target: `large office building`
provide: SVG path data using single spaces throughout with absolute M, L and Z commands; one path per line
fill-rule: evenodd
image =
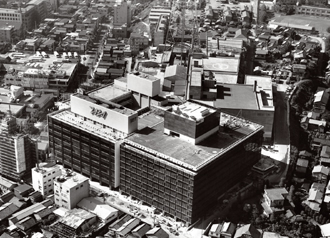
M 95 90 L 86 95 L 76 94 L 71 96 L 71 108 L 62 110 L 49 115 L 48 119 L 49 127 L 50 147 L 55 159 L 66 167 L 81 173 L 102 184 L 115 188 L 147 203 L 181 220 L 191 223 L 195 221 L 216 204 L 220 196 L 242 179 L 247 172 L 260 158 L 260 150 L 263 134 L 263 127 L 257 124 L 222 113 L 219 120 L 216 108 L 194 102 L 188 101 L 168 109 L 154 108 L 150 111 L 146 110 L 158 96 L 160 84 L 158 79 L 140 73 L 139 75 L 129 75 L 126 87 L 119 88 L 116 84 Z
M 133 196 L 181 220 L 192 223 L 202 216 L 217 203 L 219 197 L 241 180 L 248 171 L 260 158 L 260 146 L 262 142 L 262 126 L 239 119 L 222 113 L 219 121 L 215 108 L 206 106 L 188 101 L 178 106 L 174 106 L 170 111 L 165 111 L 164 120 L 157 123 L 153 126 L 142 129 L 125 139 L 121 145 L 120 158 L 120 190 Z

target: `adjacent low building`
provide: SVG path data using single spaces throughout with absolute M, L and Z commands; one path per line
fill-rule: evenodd
M 35 191 L 39 191 L 45 197 L 54 194 L 54 182 L 56 178 L 62 174 L 61 168 L 57 165 L 50 163 L 51 164 L 47 164 L 43 165 L 41 164 L 36 167 L 32 169 L 32 184 Z
M 89 196 L 89 179 L 81 175 L 67 170 L 65 174 L 58 177 L 54 180 L 54 199 L 57 206 L 63 207 L 70 210 L 76 206 L 80 200 Z

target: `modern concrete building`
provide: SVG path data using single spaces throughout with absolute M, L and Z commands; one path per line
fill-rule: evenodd
M 165 112 L 164 119 L 140 130 L 125 139 L 121 146 L 120 156 L 121 160 L 120 171 L 120 190 L 153 206 L 181 220 L 192 223 L 204 214 L 211 206 L 216 204 L 219 197 L 244 177 L 245 173 L 260 159 L 260 147 L 262 140 L 262 126 L 222 113 L 220 117 L 220 123 L 217 117 L 215 108 L 191 102 L 186 102 Z M 150 119 L 146 118 L 147 121 L 155 116 L 150 115 Z
M 0 8 L 0 26 L 3 27 L 7 27 L 7 25 L 11 25 L 15 27 L 15 29 L 20 29 L 22 25 L 23 20 L 22 13 L 17 10 L 4 8 Z
M 170 17 L 171 13 L 172 12 L 170 8 L 162 7 L 158 6 L 160 7 L 155 7 L 150 10 L 149 17 L 149 23 L 152 25 L 156 26 L 159 21 L 160 18 L 164 16 L 166 16 Z
M 50 145 L 50 150 L 54 155 L 54 159 L 63 164 L 65 168 L 70 168 L 81 173 L 86 176 L 98 181 L 102 184 L 111 187 L 119 187 L 119 165 L 120 161 L 119 148 L 122 139 L 137 129 L 137 121 L 138 113 L 135 111 L 122 105 L 128 106 L 133 103 L 132 93 L 114 86 L 107 86 L 93 91 L 86 95 L 76 94 L 71 96 L 71 109 L 65 109 L 49 114 L 48 118 Z
M 304 5 L 302 6 L 297 6 L 296 9 L 296 14 L 310 15 L 312 16 L 321 17 L 330 18 L 330 9 L 325 7 L 317 7 Z
M 61 167 L 52 163 L 50 164 L 40 164 L 36 167 L 32 169 L 32 185 L 35 191 L 39 191 L 44 197 L 54 194 L 54 179 L 62 174 Z
M 68 170 L 62 175 L 57 177 L 54 181 L 54 201 L 57 206 L 63 207 L 69 210 L 75 208 L 78 203 L 84 198 L 89 197 L 89 179 L 77 173 Z
M 50 147 L 55 159 L 66 167 L 83 174 L 110 187 L 117 187 L 122 191 L 188 223 L 192 223 L 205 214 L 205 211 L 217 203 L 219 197 L 243 178 L 246 173 L 260 158 L 260 150 L 263 134 L 263 126 L 223 113 L 218 117 L 216 108 L 194 102 L 188 101 L 165 111 L 158 109 L 154 112 L 148 112 L 148 102 L 156 99 L 160 86 L 159 79 L 146 77 L 140 73 L 140 75 L 129 74 L 127 81 L 127 91 L 114 85 L 110 85 L 91 92 L 86 95 L 75 94 L 71 96 L 71 109 L 65 109 L 48 115 Z
M 143 50 L 149 46 L 149 44 L 150 38 L 148 34 L 144 33 L 143 34 L 137 33 L 131 33 L 130 35 L 129 42 L 132 53 L 136 55 L 137 54 L 138 54 L 140 50 Z
M 234 73 L 238 71 L 239 64 L 237 59 L 226 60 L 223 58 L 209 58 L 209 60 L 193 59 L 193 66 L 191 66 L 191 83 L 189 88 L 190 99 L 198 101 L 215 107 L 219 110 L 233 115 L 237 115 L 248 120 L 255 122 L 264 126 L 264 136 L 265 140 L 271 140 L 272 136 L 275 109 L 273 101 L 273 89 L 270 77 L 251 76 L 247 75 L 244 84 L 237 84 L 237 74 Z M 229 76 L 233 76 L 232 80 Z M 222 71 L 218 70 L 222 68 Z
M 15 26 L 11 25 L 7 26 L 4 26 L 0 27 L 0 40 L 2 41 L 11 43 L 15 35 Z
M 31 174 L 31 168 L 35 162 L 36 154 L 36 150 L 34 142 L 26 135 L 18 133 L 17 130 L 16 118 L 12 116 L 10 111 L 7 116 L 2 119 L 0 126 L 0 173 L 3 177 L 13 181 L 18 181 L 27 177 Z
M 121 26 L 125 24 L 128 26 L 126 27 L 130 27 L 131 23 L 131 17 L 132 19 L 131 12 L 131 2 L 126 0 L 125 0 L 120 3 L 121 4 L 116 4 L 114 7 L 114 14 L 113 23 L 115 27 Z
M 158 45 L 166 43 L 165 40 L 167 32 L 168 26 L 168 24 L 169 16 L 165 14 L 166 15 L 161 15 L 155 28 L 154 34 L 153 37 L 153 44 L 154 46 L 158 46 Z

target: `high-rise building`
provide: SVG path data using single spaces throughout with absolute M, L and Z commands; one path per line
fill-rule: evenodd
M 218 198 L 238 182 L 242 180 L 251 167 L 260 159 L 260 149 L 263 135 L 262 126 L 222 113 L 220 117 L 220 125 L 214 108 L 191 102 L 186 102 L 179 106 L 175 106 L 169 111 L 165 111 L 164 121 L 151 127 L 147 127 L 131 135 L 121 144 L 120 159 L 120 190 L 157 208 L 173 216 L 189 223 L 193 223 L 203 216 L 205 212 L 217 204 Z
M 146 106 L 152 104 L 160 86 L 154 77 L 149 78 L 141 74 L 136 77 L 129 77 L 126 87 L 117 88 L 113 85 L 98 89 L 85 95 L 76 94 L 71 96 L 71 109 L 66 109 L 52 113 L 48 116 L 50 147 L 55 159 L 66 167 L 83 174 L 105 185 L 112 187 L 119 187 L 120 190 L 188 223 L 194 222 L 213 206 L 217 203 L 219 197 L 241 180 L 248 171 L 260 158 L 260 148 L 263 136 L 263 126 L 223 113 L 219 116 L 215 108 L 194 102 L 188 101 L 172 108 L 144 113 Z M 130 91 L 123 89 L 127 87 Z
M 127 24 L 128 27 L 130 27 L 131 23 L 131 17 L 132 19 L 131 12 L 131 2 L 125 0 L 119 4 L 116 4 L 114 7 L 114 15 L 113 22 L 114 26 L 121 26 L 125 24 Z
M 121 105 L 115 102 L 127 103 L 128 105 L 132 100 L 132 95 L 124 90 L 113 87 L 104 87 L 106 88 L 96 90 L 86 95 L 76 94 L 71 96 L 71 109 L 60 110 L 49 115 L 48 120 L 50 144 L 49 146 L 51 151 L 54 155 L 54 159 L 61 163 L 67 168 L 71 168 L 90 178 L 110 187 L 119 187 L 119 147 L 122 138 L 133 132 L 137 129 L 137 112 Z
M 21 134 L 17 132 L 16 118 L 12 116 L 10 111 L 7 116 L 2 119 L 0 126 L 0 173 L 3 177 L 13 181 L 17 181 L 23 179 L 30 176 L 32 167 L 35 161 L 36 151 L 35 144 L 27 135 Z
M 35 191 L 38 191 L 45 197 L 49 195 L 54 194 L 54 182 L 55 178 L 61 175 L 62 173 L 60 166 L 49 163 L 50 164 L 41 165 L 41 164 L 36 167 L 32 169 L 32 185 Z
M 82 199 L 89 196 L 89 190 L 90 186 L 89 183 L 89 179 L 79 174 L 67 170 L 67 173 L 61 176 L 57 177 L 54 181 L 54 200 L 56 205 L 63 207 L 70 210 L 74 208 Z
M 260 0 L 253 0 L 252 11 L 253 9 L 253 17 L 256 21 L 257 24 L 259 20 L 259 18 L 260 4 Z

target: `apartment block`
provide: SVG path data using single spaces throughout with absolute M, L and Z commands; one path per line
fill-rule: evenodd
M 55 204 L 61 207 L 63 207 L 69 210 L 73 209 L 82 199 L 89 196 L 89 179 L 81 175 L 68 170 L 67 172 L 61 176 L 57 177 L 54 181 L 54 196 Z
M 32 169 L 32 185 L 35 191 L 39 191 L 44 197 L 54 194 L 54 182 L 55 178 L 61 175 L 62 173 L 60 166 L 50 163 L 51 164 L 47 164 L 43 165 L 41 164 L 36 167 Z

